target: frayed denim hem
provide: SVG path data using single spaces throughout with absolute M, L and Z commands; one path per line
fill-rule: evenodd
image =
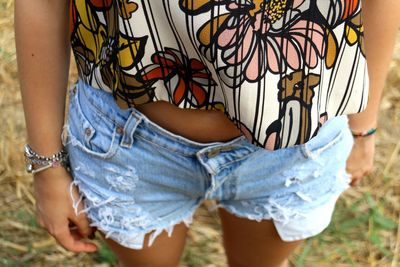
M 85 189 L 80 186 L 80 195 L 78 199 L 74 199 L 72 192 L 74 184 L 76 187 L 80 182 L 79 180 L 75 180 L 70 183 L 70 196 L 73 202 L 73 206 L 76 216 L 85 213 L 90 221 L 90 226 L 95 227 L 104 233 L 106 238 L 110 238 L 121 245 L 132 249 L 139 250 L 143 249 L 145 244 L 144 243 L 145 235 L 153 231 L 149 237 L 147 245 L 150 247 L 154 242 L 158 235 L 160 235 L 164 230 L 168 233 L 168 237 L 171 237 L 173 232 L 174 226 L 182 222 L 187 226 L 188 228 L 193 221 L 193 216 L 196 210 L 202 203 L 201 200 L 183 215 L 178 218 L 168 221 L 164 221 L 156 227 L 149 227 L 150 224 L 154 226 L 154 221 L 149 220 L 146 215 L 135 218 L 127 218 L 121 220 L 121 225 L 123 225 L 125 229 L 117 229 L 114 227 L 110 226 L 114 221 L 113 212 L 112 207 L 106 207 L 98 211 L 100 219 L 93 215 L 90 211 L 94 208 L 100 207 L 116 199 L 114 195 L 100 202 L 97 198 L 85 193 Z M 85 209 L 78 210 L 79 203 L 85 198 L 92 203 L 90 206 L 85 204 Z

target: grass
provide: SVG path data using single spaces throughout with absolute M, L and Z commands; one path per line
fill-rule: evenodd
M 308 240 L 296 250 L 290 259 L 291 264 L 296 267 L 309 266 L 400 266 L 400 165 L 399 161 L 400 139 L 400 91 L 398 87 L 400 83 L 400 36 L 394 55 L 381 106 L 375 163 L 376 171 L 363 179 L 359 186 L 348 190 L 341 196 L 337 204 L 331 224 L 322 234 Z M 0 157 L 0 266 L 117 266 L 115 257 L 111 251 L 98 237 L 95 242 L 99 245 L 100 249 L 96 254 L 74 253 L 65 250 L 43 229 L 39 227 L 35 219 L 35 202 L 32 191 L 32 177 L 25 173 L 22 151 L 26 136 L 22 107 L 18 84 L 13 29 L 13 0 L 0 0 Z M 216 212 L 209 212 L 203 205 L 195 214 L 181 263 L 181 267 L 227 266 L 222 245 L 220 225 Z M 71 71 L 71 82 L 76 76 L 76 71 L 73 65 Z

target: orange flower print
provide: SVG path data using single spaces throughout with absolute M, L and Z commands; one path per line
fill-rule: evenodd
M 159 80 L 163 80 L 166 87 L 172 91 L 172 97 L 174 105 L 179 105 L 184 100 L 189 101 L 191 105 L 200 108 L 207 104 L 206 100 L 208 99 L 208 89 L 216 85 L 212 78 L 210 73 L 206 66 L 200 61 L 196 59 L 189 59 L 179 51 L 171 48 L 166 48 L 164 52 L 157 52 L 152 57 L 152 61 L 154 64 L 147 66 L 141 71 L 141 80 L 149 82 L 155 82 Z

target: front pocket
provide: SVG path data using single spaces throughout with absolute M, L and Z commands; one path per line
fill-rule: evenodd
M 335 145 L 343 139 L 345 129 L 343 129 L 336 134 L 333 139 L 326 143 L 322 144 L 318 142 L 318 134 L 307 142 L 301 145 L 300 146 L 304 156 L 307 158 L 316 158 L 324 151 L 330 148 Z
M 117 126 L 115 122 L 101 114 L 93 107 L 83 99 L 79 99 L 85 94 L 77 92 L 71 95 L 69 107 L 67 128 L 68 130 L 68 143 L 78 148 L 89 155 L 104 158 L 110 158 L 116 153 L 118 146 L 118 140 Z M 83 88 L 79 90 L 84 90 Z

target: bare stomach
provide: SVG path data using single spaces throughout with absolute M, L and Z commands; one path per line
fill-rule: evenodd
M 179 108 L 166 101 L 157 101 L 141 105 L 135 108 L 148 117 L 149 119 L 163 128 L 169 131 L 195 141 L 204 143 L 208 142 L 223 141 L 227 141 L 239 136 L 241 133 L 239 129 L 229 120 L 223 112 L 215 110 L 185 109 Z

